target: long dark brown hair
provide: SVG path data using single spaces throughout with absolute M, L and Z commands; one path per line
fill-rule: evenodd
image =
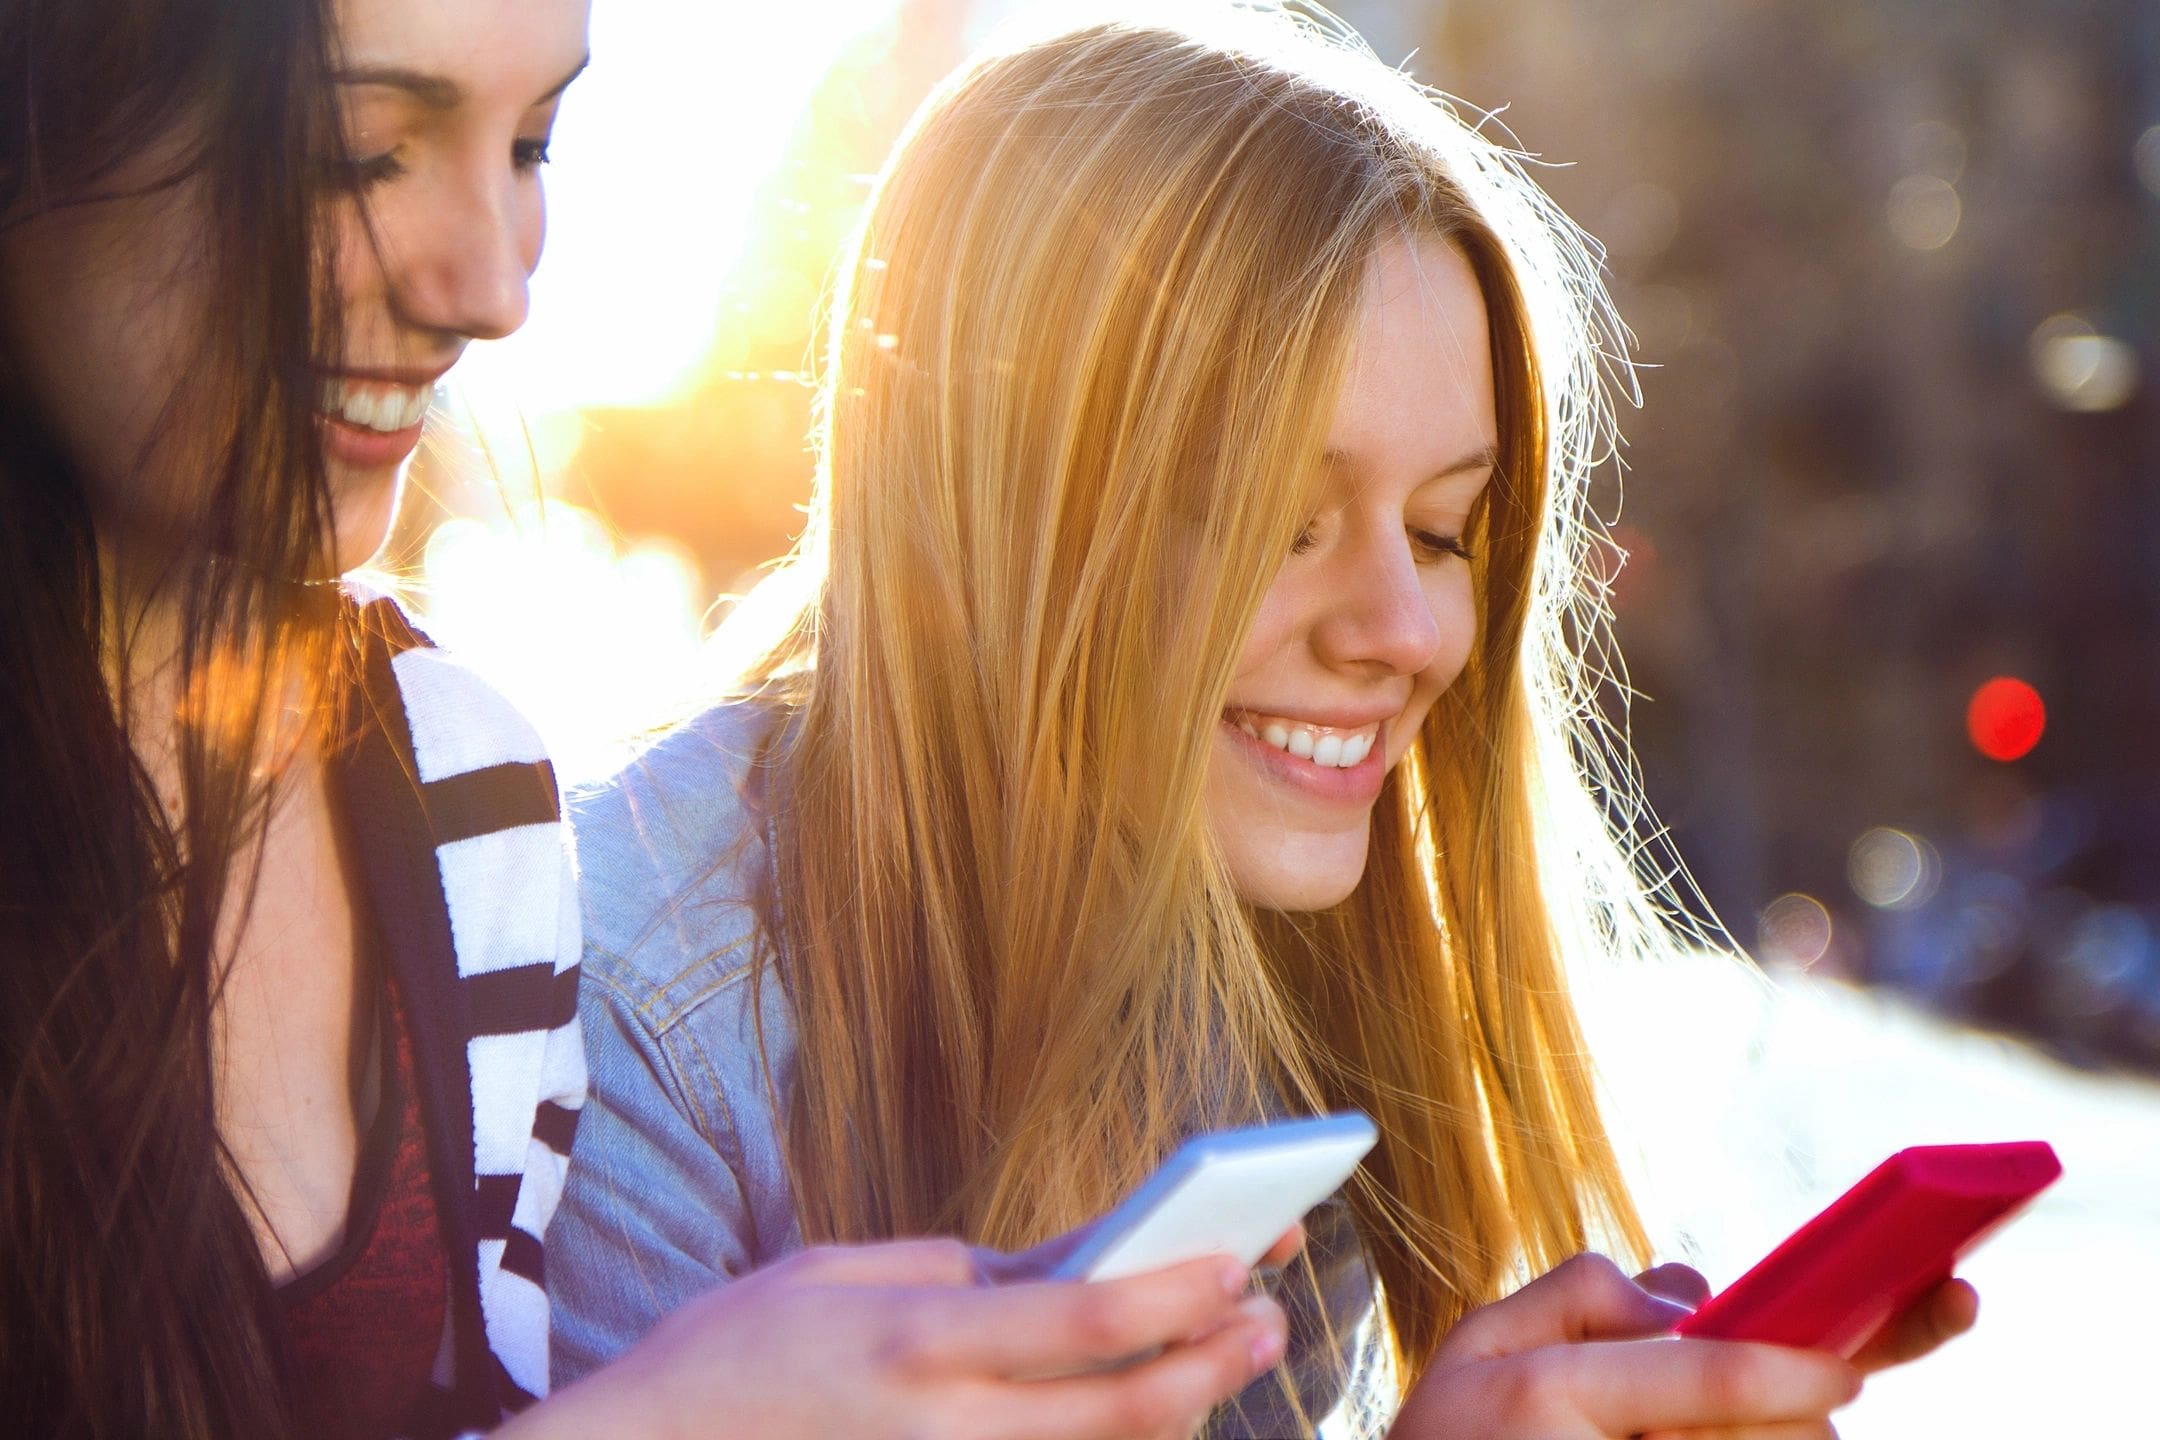
M 182 182 L 201 187 L 214 326 L 187 367 L 190 426 L 215 418 L 188 463 L 207 479 L 208 499 L 189 551 L 165 558 L 153 587 L 118 587 L 101 556 L 78 462 L 25 391 L 20 340 L 0 335 L 0 898 L 0 1432 L 44 1436 L 268 1436 L 291 1429 L 278 1306 L 215 1128 L 211 1039 L 220 915 L 245 902 L 267 796 L 255 777 L 273 656 L 322 633 L 290 581 L 322 567 L 329 498 L 314 422 L 314 362 L 335 346 L 322 228 L 314 223 L 318 176 L 339 142 L 328 82 L 332 30 L 327 0 L 0 0 L 0 231 L 59 209 Z M 178 621 L 177 805 L 162 804 L 134 747 L 128 638 L 151 597 Z M 144 182 L 141 158 L 179 137 L 179 159 Z

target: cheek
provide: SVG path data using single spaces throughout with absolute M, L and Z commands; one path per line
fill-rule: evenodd
M 1420 721 L 1438 698 L 1459 677 L 1476 643 L 1478 626 L 1473 577 L 1468 565 L 1451 562 L 1438 568 L 1424 588 L 1439 639 L 1432 661 L 1418 675 L 1411 702 L 1413 722 Z M 1405 729 L 1415 730 L 1415 722 Z
M 1268 589 L 1240 648 L 1235 677 L 1242 678 L 1255 674 L 1291 642 L 1305 622 L 1305 601 L 1299 586 L 1290 575 L 1278 575 Z
M 529 276 L 537 267 L 546 239 L 546 207 L 541 183 L 536 177 L 530 184 L 530 197 L 524 211 L 524 217 L 520 232 L 520 248 L 525 270 Z
M 385 216 L 377 215 L 372 224 L 363 221 L 358 206 L 350 200 L 337 199 L 321 217 L 326 223 L 334 255 L 333 290 L 342 313 L 337 317 L 319 317 L 318 322 L 331 318 L 350 324 L 365 312 L 368 301 L 380 299 L 388 289 L 379 247 L 387 233 Z

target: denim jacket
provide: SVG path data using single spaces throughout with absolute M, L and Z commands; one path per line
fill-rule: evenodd
M 547 1238 L 556 1384 L 568 1384 L 625 1350 L 678 1305 L 803 1247 L 782 1160 L 780 1118 L 796 1061 L 791 1019 L 779 984 L 751 985 L 756 901 L 769 881 L 766 826 L 742 792 L 772 712 L 752 703 L 718 705 L 667 735 L 603 786 L 571 799 L 585 907 L 582 1012 L 591 1090 L 577 1133 L 565 1195 Z M 1371 1286 L 1346 1206 L 1334 1201 L 1309 1218 L 1307 1255 L 1319 1284 L 1284 1284 L 1279 1294 L 1291 1316 L 1290 1362 L 1304 1408 L 1316 1418 L 1342 1400 L 1346 1375 L 1362 1410 L 1376 1381 L 1368 1326 Z M 1272 1382 L 1264 1378 L 1217 1418 L 1212 1435 L 1278 1436 L 1298 1433 Z M 1321 1347 L 1323 1305 L 1348 1353 Z M 760 1030 L 774 1088 L 760 1058 Z

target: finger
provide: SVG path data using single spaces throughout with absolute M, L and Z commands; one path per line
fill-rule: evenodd
M 1262 1297 L 1251 1297 L 1238 1308 L 1238 1321 L 1195 1343 L 1174 1348 L 1157 1357 L 1114 1372 L 1026 1382 L 1006 1389 L 1016 1416 L 1025 1418 L 1028 1434 L 1046 1440 L 1120 1440 L 1137 1435 L 1190 1436 L 1212 1409 L 1274 1366 L 1283 1354 L 1286 1332 L 1282 1311 Z
M 1210 1335 L 1236 1320 L 1238 1302 L 1245 1294 L 1249 1272 L 1233 1259 L 1217 1255 L 1132 1277 L 1100 1282 L 1025 1282 L 989 1288 L 924 1291 L 904 1309 L 903 1330 L 889 1339 L 900 1361 L 938 1372 L 1019 1378 L 1069 1373 L 1128 1359 L 1137 1354 Z
M 1260 1259 L 1257 1264 L 1264 1267 L 1278 1267 L 1288 1264 L 1304 1246 L 1305 1234 L 1302 1224 L 1295 1224 L 1278 1239 Z
M 1593 1340 L 1633 1338 L 1667 1332 L 1690 1312 L 1632 1282 L 1610 1259 L 1587 1253 L 1571 1258 L 1507 1298 L 1474 1310 L 1454 1327 L 1444 1349 L 1465 1359 L 1494 1358 L 1552 1345 Z
M 1567 1384 L 1583 1414 L 1609 1434 L 1626 1434 L 1663 1429 L 1741 1428 L 1784 1423 L 1821 1423 L 1860 1392 L 1861 1375 L 1841 1358 L 1821 1352 L 1744 1342 L 1652 1339 L 1576 1347 L 1561 1359 L 1571 1367 Z
M 771 1268 L 774 1274 L 784 1270 L 809 1283 L 887 1288 L 921 1286 L 972 1286 L 979 1280 L 975 1251 L 957 1241 L 945 1239 L 921 1239 L 858 1245 L 819 1246 L 799 1253 Z
M 1712 1292 L 1706 1279 L 1692 1267 L 1677 1262 L 1663 1264 L 1643 1272 L 1634 1277 L 1636 1284 L 1662 1298 L 1698 1310 Z
M 1973 1327 L 1976 1320 L 1979 1302 L 1976 1290 L 1968 1282 L 1952 1279 L 1934 1288 L 1874 1335 L 1854 1357 L 1853 1364 L 1867 1374 L 1920 1358 Z

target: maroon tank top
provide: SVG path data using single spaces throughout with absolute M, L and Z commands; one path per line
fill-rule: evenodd
M 301 1433 L 318 1440 L 381 1440 L 402 1433 L 431 1389 L 431 1376 L 444 1333 L 449 1281 L 447 1256 L 432 1188 L 411 1040 L 397 986 L 386 981 L 384 1090 L 357 1169 L 344 1242 L 335 1256 L 281 1288 L 296 1369 Z

